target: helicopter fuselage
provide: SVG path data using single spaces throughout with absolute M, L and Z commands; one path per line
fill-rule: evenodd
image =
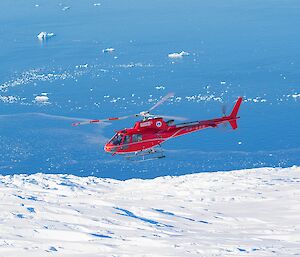
M 128 128 L 118 131 L 105 146 L 104 149 L 105 151 L 114 155 L 117 154 L 125 154 L 129 153 L 142 151 L 153 148 L 160 145 L 170 139 L 187 134 L 200 130 L 208 128 L 215 128 L 224 123 L 229 122 L 233 129 L 237 129 L 236 120 L 240 117 L 224 116 L 225 117 L 208 120 L 199 121 L 184 123 L 173 125 L 173 120 L 166 121 L 162 118 L 154 118 L 148 119 L 141 121 L 136 122 L 133 128 Z

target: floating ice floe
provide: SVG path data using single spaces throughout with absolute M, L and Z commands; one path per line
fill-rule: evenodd
M 38 103 L 50 103 L 48 102 L 49 100 L 49 96 L 48 98 L 47 93 L 40 93 L 42 94 L 35 97 L 35 101 Z
M 40 32 L 38 36 L 37 36 L 39 40 L 43 41 L 55 36 L 55 34 L 54 33 Z
M 298 94 L 294 94 L 291 96 L 295 99 L 298 98 L 300 98 L 300 93 Z
M 75 67 L 76 69 L 81 68 L 88 68 L 88 64 L 79 64 L 81 65 L 76 65 Z
M 68 6 L 66 6 L 62 8 L 62 11 L 66 11 L 70 9 L 72 7 Z
M 165 87 L 163 86 L 156 86 L 155 88 L 158 90 L 165 90 Z
M 101 3 L 94 3 L 94 6 L 101 6 Z
M 115 49 L 113 48 L 105 48 L 107 49 L 103 49 L 102 52 L 105 53 L 111 53 L 115 51 Z
M 174 53 L 168 54 L 168 57 L 171 58 L 175 59 L 178 58 L 183 58 L 183 56 L 187 56 L 190 54 L 188 52 L 182 51 L 179 53 Z

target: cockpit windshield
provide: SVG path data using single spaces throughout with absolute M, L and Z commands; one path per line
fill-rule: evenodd
M 115 145 L 120 145 L 122 141 L 123 135 L 124 134 L 119 133 L 115 135 L 111 141 L 112 144 Z

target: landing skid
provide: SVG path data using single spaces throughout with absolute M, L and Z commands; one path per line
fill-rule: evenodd
M 151 148 L 151 149 L 140 151 L 130 155 L 125 156 L 126 159 L 135 162 L 141 162 L 148 161 L 165 158 L 166 157 L 164 154 L 163 150 L 160 148 Z

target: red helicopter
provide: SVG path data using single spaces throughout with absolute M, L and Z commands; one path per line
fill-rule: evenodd
M 179 124 L 174 124 L 174 120 L 183 120 L 186 118 L 179 117 L 159 115 L 150 114 L 150 112 L 174 95 L 173 93 L 169 93 L 148 110 L 137 114 L 120 117 L 116 117 L 98 120 L 90 120 L 82 122 L 72 123 L 73 126 L 110 121 L 121 120 L 134 117 L 143 117 L 141 121 L 136 122 L 133 128 L 126 128 L 117 132 L 108 142 L 104 147 L 105 151 L 113 155 L 120 154 L 124 155 L 129 159 L 133 159 L 141 155 L 144 161 L 146 156 L 151 154 L 151 159 L 163 158 L 165 156 L 160 148 L 161 144 L 173 138 L 194 132 L 200 130 L 208 128 L 215 128 L 222 124 L 229 123 L 233 130 L 237 129 L 237 121 L 240 117 L 237 116 L 242 101 L 242 97 L 238 97 L 230 115 L 224 115 L 224 117 L 207 120 L 181 123 Z

